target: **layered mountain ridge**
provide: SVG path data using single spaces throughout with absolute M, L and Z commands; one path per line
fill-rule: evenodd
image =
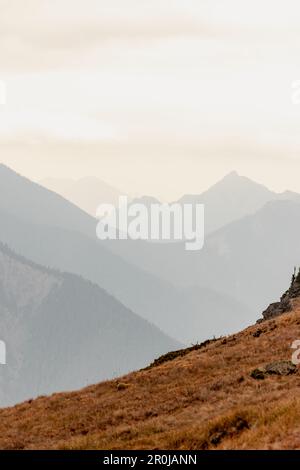
M 0 244 L 0 339 L 5 342 L 7 360 L 5 365 L 1 365 L 1 383 L 0 406 L 5 406 L 41 395 L 63 390 L 72 390 L 94 382 L 112 377 L 145 365 L 157 356 L 158 350 L 166 352 L 171 348 L 180 344 L 165 335 L 158 329 L 130 311 L 99 287 L 75 275 L 56 271 L 45 268 L 16 255 L 6 247 Z

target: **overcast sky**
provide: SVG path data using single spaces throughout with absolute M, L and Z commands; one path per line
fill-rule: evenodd
M 186 192 L 195 193 L 202 191 L 229 171 L 236 170 L 279 191 L 287 188 L 300 191 L 300 106 L 292 103 L 292 83 L 300 78 L 300 4 L 297 0 L 182 0 L 0 0 L 0 79 L 6 83 L 7 103 L 0 107 L 0 160 L 35 180 L 49 176 L 77 178 L 83 176 L 94 175 L 130 193 L 145 193 L 171 200 Z

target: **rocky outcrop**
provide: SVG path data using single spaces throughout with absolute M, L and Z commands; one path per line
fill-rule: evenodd
M 250 375 L 254 379 L 258 380 L 262 380 L 266 378 L 266 376 L 271 375 L 287 376 L 296 373 L 297 369 L 296 365 L 295 365 L 290 361 L 278 361 L 266 365 L 266 366 L 259 368 L 253 370 Z
M 262 313 L 263 319 L 262 319 L 257 322 L 259 322 L 272 319 L 276 317 L 292 310 L 292 304 L 290 298 L 285 294 L 281 299 L 279 302 L 277 302 L 270 304 L 268 308 Z
M 300 297 L 300 277 L 298 274 L 297 278 L 293 278 L 290 288 L 284 293 L 279 302 L 271 303 L 268 308 L 262 313 L 262 319 L 259 319 L 257 323 L 260 323 L 264 321 L 272 319 L 283 314 L 292 310 L 292 302 L 294 298 Z

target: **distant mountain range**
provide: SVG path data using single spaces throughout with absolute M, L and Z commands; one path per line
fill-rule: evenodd
M 95 233 L 97 220 L 62 197 L 17 174 L 1 164 L 0 169 L 0 211 L 1 221 L 0 240 L 18 253 L 38 264 L 78 275 L 94 283 L 111 295 L 128 310 L 134 312 L 160 329 L 166 335 L 181 343 L 190 344 L 212 337 L 237 331 L 255 320 L 259 312 L 285 287 L 286 279 L 292 272 L 294 264 L 300 257 L 299 241 L 300 229 L 300 198 L 298 194 L 289 192 L 277 194 L 235 173 L 229 175 L 197 199 L 201 202 L 206 201 L 206 217 L 210 222 L 210 227 L 216 225 L 219 212 L 223 227 L 206 234 L 204 249 L 198 252 L 186 252 L 182 243 L 155 243 L 127 240 L 99 242 Z M 156 200 L 146 197 L 141 200 L 147 204 Z
M 119 196 L 124 195 L 117 189 L 95 177 L 85 177 L 78 180 L 54 178 L 46 178 L 38 182 L 41 184 L 41 185 L 59 194 L 95 218 L 98 206 L 102 203 L 117 205 L 118 204 Z
M 6 247 L 0 244 L 0 339 L 6 343 L 7 351 L 7 364 L 1 366 L 0 406 L 7 406 L 23 400 L 56 391 L 71 390 L 145 366 L 157 356 L 158 352 L 166 352 L 181 345 L 177 342 L 172 340 L 155 327 L 130 311 L 99 287 L 77 276 L 44 268 L 15 255 Z
M 240 176 L 237 172 L 232 171 L 206 191 L 199 194 L 186 194 L 176 202 L 181 204 L 190 203 L 201 203 L 205 205 L 206 209 L 206 233 L 208 234 L 246 215 L 252 214 L 259 210 L 268 202 L 275 200 L 293 200 L 300 203 L 300 195 L 291 191 L 287 191 L 280 193 L 273 192 L 264 186 L 253 181 L 246 177 Z M 102 203 L 109 203 L 117 205 L 120 197 L 125 194 L 97 177 L 90 177 L 84 177 L 78 180 L 74 180 L 66 178 L 45 178 L 39 181 L 41 185 L 60 195 L 95 218 L 97 207 Z M 142 203 L 148 206 L 152 203 L 160 203 L 156 198 L 149 196 L 142 196 L 142 197 L 131 199 L 133 203 Z
M 110 251 L 109 245 L 96 239 L 96 220 L 91 217 L 58 195 L 18 175 L 6 167 L 0 165 L 0 214 L 2 222 L 0 234 L 0 241 L 6 243 L 17 252 L 37 263 L 77 274 L 97 284 L 115 297 L 128 308 L 160 328 L 167 334 L 185 344 L 199 341 L 211 336 L 228 332 L 245 325 L 251 314 L 246 307 L 228 295 L 219 293 L 215 287 L 194 289 L 192 285 L 185 289 L 176 287 L 169 282 L 131 263 L 130 259 L 126 260 Z

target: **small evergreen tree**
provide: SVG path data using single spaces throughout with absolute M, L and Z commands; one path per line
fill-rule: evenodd
M 292 276 L 291 282 L 291 286 L 290 286 L 291 288 L 294 284 L 296 280 L 296 267 L 294 267 L 294 272 Z M 297 278 L 299 276 L 299 272 L 298 274 Z

